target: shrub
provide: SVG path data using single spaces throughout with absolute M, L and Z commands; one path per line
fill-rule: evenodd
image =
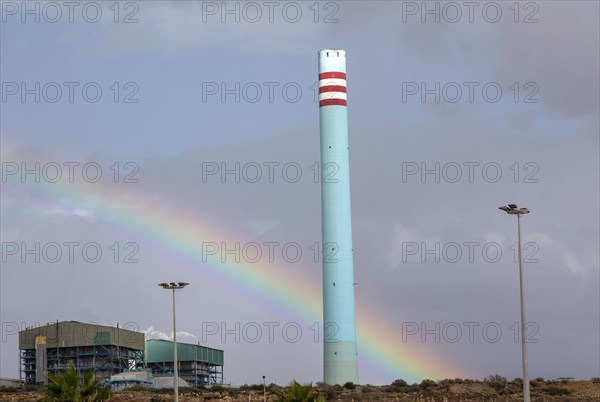
M 332 387 L 328 387 L 321 391 L 321 394 L 325 396 L 326 400 L 332 400 L 338 395 Z
M 408 385 L 406 381 L 402 379 L 395 379 L 391 384 L 392 387 L 397 388 L 402 388 L 407 386 Z
M 323 402 L 323 397 L 321 396 L 313 389 L 311 384 L 302 385 L 295 381 L 293 381 L 287 389 L 278 390 L 277 395 L 276 402 Z
M 485 383 L 491 383 L 489 382 L 496 383 L 503 383 L 503 384 L 507 383 L 507 378 L 499 375 L 491 375 L 487 377 L 484 380 Z
M 371 384 L 362 385 L 360 389 L 362 393 L 368 393 L 373 392 L 376 390 Z
M 484 379 L 484 383 L 486 384 L 497 392 L 499 393 L 503 393 L 505 389 L 507 383 L 507 379 L 505 377 L 498 375 L 490 375 Z
M 535 380 L 531 380 L 530 383 L 531 387 L 535 387 L 536 388 L 541 386 L 545 384 L 544 383 L 543 378 L 542 381 L 538 381 L 538 379 L 533 379 Z
M 407 393 L 411 393 L 418 392 L 421 388 L 416 384 L 411 384 L 413 385 L 409 385 L 403 388 L 402 387 L 402 392 Z
M 425 391 L 430 389 L 436 386 L 438 384 L 434 381 L 429 379 L 424 379 L 419 385 L 420 388 Z
M 346 382 L 343 386 L 345 389 L 352 390 L 356 388 L 355 384 L 352 382 Z
M 573 392 L 569 390 L 558 386 L 549 386 L 545 388 L 544 387 L 543 392 L 549 395 L 567 395 Z

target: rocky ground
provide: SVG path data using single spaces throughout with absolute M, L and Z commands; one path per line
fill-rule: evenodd
M 453 380 L 445 380 L 437 383 L 427 380 L 419 385 L 408 385 L 397 383 L 387 386 L 353 385 L 348 383 L 345 387 L 318 385 L 314 388 L 328 401 L 361 402 L 379 401 L 383 402 L 402 401 L 445 402 L 472 401 L 522 401 L 521 382 Z M 541 381 L 537 380 L 532 382 L 531 391 L 531 401 L 546 401 L 550 402 L 567 401 L 600 401 L 600 382 L 584 381 Z M 229 389 L 218 387 L 211 389 L 194 388 L 180 389 L 180 402 L 199 401 L 225 401 L 232 402 L 263 401 L 262 385 L 240 387 L 239 389 Z M 110 400 L 115 402 L 126 401 L 134 401 L 155 402 L 172 400 L 172 390 L 133 390 L 113 393 Z M 40 399 L 43 395 L 38 391 L 10 389 L 0 389 L 0 401 L 34 401 Z M 267 401 L 275 401 L 277 386 L 272 385 L 267 392 Z

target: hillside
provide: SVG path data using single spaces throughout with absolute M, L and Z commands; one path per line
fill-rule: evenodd
M 403 401 L 438 401 L 442 402 L 475 401 L 522 401 L 521 382 L 517 380 L 506 382 L 500 377 L 491 377 L 484 381 L 460 380 L 445 380 L 438 382 L 426 380 L 420 384 L 406 385 L 401 379 L 388 386 L 353 385 L 348 383 L 345 387 L 337 386 L 327 386 L 319 384 L 315 387 L 326 401 L 382 402 Z M 545 381 L 538 379 L 531 382 L 531 401 L 600 401 L 600 381 Z M 211 389 L 191 388 L 180 390 L 180 401 L 225 401 L 230 402 L 263 401 L 262 385 L 253 385 L 232 389 L 217 387 Z M 172 400 L 172 390 L 137 390 L 113 393 L 110 402 L 133 401 L 155 402 Z M 35 401 L 42 397 L 40 391 L 0 389 L 0 401 Z M 275 401 L 277 385 L 270 385 L 267 390 L 267 401 Z

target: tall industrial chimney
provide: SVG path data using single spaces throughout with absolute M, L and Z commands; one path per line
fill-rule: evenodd
M 321 179 L 323 282 L 324 347 L 324 382 L 328 384 L 344 384 L 348 382 L 358 383 L 354 288 L 349 170 L 349 159 L 345 51 L 338 49 L 326 49 L 319 52 L 319 84 Z

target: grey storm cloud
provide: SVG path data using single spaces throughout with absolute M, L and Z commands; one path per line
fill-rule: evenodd
M 152 240 L 119 224 L 120 217 L 102 202 L 110 198 L 127 212 L 144 211 L 149 220 L 185 215 L 192 222 L 205 220 L 245 242 L 299 242 L 308 259 L 305 264 L 283 264 L 277 267 L 308 278 L 320 289 L 320 264 L 311 260 L 311 245 L 321 240 L 318 110 L 309 88 L 316 76 L 316 51 L 333 43 L 348 50 L 351 185 L 357 305 L 381 317 L 402 346 L 419 347 L 468 369 L 470 376 L 502 375 L 520 378 L 520 347 L 514 340 L 518 311 L 518 269 L 515 260 L 516 222 L 497 208 L 512 201 L 533 211 L 522 220 L 527 263 L 525 277 L 528 314 L 536 342 L 530 344 L 530 371 L 533 377 L 597 377 L 598 341 L 599 226 L 598 3 L 586 2 L 538 2 L 537 24 L 515 23 L 506 3 L 502 22 L 421 23 L 419 15 L 405 14 L 412 2 L 338 2 L 337 23 L 316 24 L 309 18 L 296 25 L 285 22 L 224 24 L 215 19 L 202 23 L 202 3 L 140 3 L 139 25 L 103 24 L 91 27 L 76 23 L 77 36 L 46 35 L 44 44 L 70 43 L 74 52 L 48 61 L 69 71 L 68 61 L 76 61 L 77 74 L 109 66 L 128 80 L 139 75 L 141 103 L 134 105 L 55 105 L 8 103 L 2 126 L 2 162 L 96 161 L 108 175 L 113 162 L 136 161 L 138 183 L 81 183 L 83 192 L 51 191 L 52 183 L 24 183 L 15 175 L 2 182 L 2 242 L 96 241 L 110 254 L 111 243 L 138 242 L 141 264 L 25 263 L 12 257 L 2 265 L 2 376 L 17 377 L 17 338 L 6 333 L 8 323 L 44 323 L 58 319 L 133 324 L 141 331 L 158 336 L 170 335 L 170 302 L 155 284 L 179 275 L 193 284 L 179 295 L 178 329 L 202 340 L 202 322 L 294 321 L 294 314 L 260 303 L 260 294 L 244 293 L 232 283 L 199 267 L 189 273 L 175 244 Z M 258 382 L 258 368 L 275 382 L 318 381 L 321 375 L 321 345 L 306 337 L 300 342 L 224 342 L 213 336 L 208 345 L 226 350 L 226 377 L 237 384 Z M 254 104 L 216 96 L 202 103 L 202 82 L 243 81 L 297 81 L 306 93 L 299 103 L 262 101 Z M 470 81 L 499 83 L 504 97 L 496 103 L 483 99 L 478 91 L 476 101 L 421 98 L 421 82 L 429 89 L 455 81 L 464 90 Z M 2 58 L 12 73 L 46 77 L 16 44 L 8 49 L 22 58 Z M 536 103 L 513 102 L 511 84 L 537 84 Z M 423 336 L 422 329 L 451 328 L 454 322 L 463 330 L 460 340 Z M 361 382 L 390 383 L 393 374 L 372 372 L 362 365 Z M 416 83 L 419 93 L 407 96 L 407 83 Z M 465 323 L 476 323 L 471 343 Z M 502 329 L 500 340 L 491 339 L 495 328 Z M 280 356 L 287 356 L 295 364 L 281 364 Z M 36 42 L 26 34 L 21 41 Z

